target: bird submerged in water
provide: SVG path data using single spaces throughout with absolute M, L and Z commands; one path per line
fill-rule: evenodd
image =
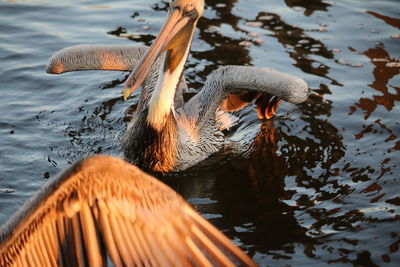
M 0 266 L 107 266 L 108 258 L 117 266 L 257 266 L 252 260 L 223 234 L 201 216 L 173 190 L 158 180 L 146 174 L 136 167 L 120 159 L 106 156 L 96 156 L 79 161 L 52 179 L 0 228 Z
M 222 149 L 224 144 L 223 130 L 232 125 L 232 116 L 228 112 L 237 111 L 255 101 L 259 118 L 271 118 L 281 100 L 297 104 L 306 100 L 309 94 L 308 86 L 302 79 L 267 68 L 259 68 L 247 66 L 228 66 L 220 67 L 209 75 L 202 89 L 185 104 L 181 93 L 186 87 L 183 72 L 188 56 L 196 25 L 204 10 L 204 0 L 173 0 L 170 4 L 169 14 L 165 24 L 150 48 L 140 47 L 88 45 L 70 47 L 53 54 L 45 70 L 50 73 L 60 73 L 79 70 L 133 70 L 125 83 L 124 98 L 127 99 L 132 92 L 142 85 L 136 116 L 128 125 L 123 141 L 123 151 L 126 159 L 142 167 L 161 172 L 178 171 L 190 167 Z

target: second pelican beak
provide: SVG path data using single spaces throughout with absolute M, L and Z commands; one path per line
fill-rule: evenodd
M 193 16 L 185 16 L 180 9 L 173 9 L 170 14 L 158 37 L 155 40 L 139 63 L 131 73 L 125 83 L 125 86 L 123 94 L 124 99 L 126 100 L 132 92 L 138 88 L 142 84 L 146 78 L 153 64 L 159 55 L 167 50 L 172 49 L 175 44 L 172 40 L 178 39 L 183 41 L 187 38 L 176 38 L 182 32 L 188 32 L 181 29 L 187 28 L 184 26 L 193 25 Z M 187 43 L 191 40 L 186 40 Z

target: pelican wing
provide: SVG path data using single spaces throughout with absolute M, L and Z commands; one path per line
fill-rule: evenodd
M 49 183 L 17 212 L 0 230 L 0 266 L 94 266 L 107 265 L 107 255 L 116 266 L 191 266 L 211 266 L 215 265 L 232 266 L 236 264 L 255 265 L 249 258 L 226 237 L 191 208 L 177 193 L 161 182 L 122 160 L 103 156 L 97 156 L 77 163 Z
M 128 46 L 106 45 L 78 45 L 76 46 L 68 47 L 61 50 L 52 55 L 47 64 L 46 68 L 46 72 L 53 74 L 58 74 L 71 71 L 88 70 L 112 70 L 131 71 L 148 49 L 146 46 Z
M 309 90 L 307 84 L 301 79 L 297 77 L 268 68 L 260 68 L 248 66 L 226 66 L 218 69 L 210 74 L 202 90 L 185 105 L 185 110 L 191 117 L 195 116 L 200 124 L 202 122 L 207 122 L 210 116 L 215 116 L 217 110 L 228 111 L 235 111 L 243 108 L 256 99 L 258 113 L 260 118 L 269 117 L 273 114 L 280 100 L 282 100 L 297 104 L 306 100 L 309 94 Z
M 140 61 L 148 49 L 146 46 L 131 46 L 109 45 L 78 45 L 62 49 L 51 56 L 46 66 L 46 72 L 52 74 L 60 74 L 73 71 L 96 70 L 131 71 Z M 144 84 L 146 91 L 143 95 L 144 101 L 142 102 L 147 103 L 150 94 L 155 86 L 159 73 L 159 68 L 163 58 L 161 56 L 152 67 L 151 71 Z M 181 107 L 183 104 L 183 93 L 188 92 L 187 84 L 184 75 L 182 75 L 175 97 L 175 107 Z

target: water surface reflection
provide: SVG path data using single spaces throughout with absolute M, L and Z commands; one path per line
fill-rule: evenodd
M 199 24 L 186 72 L 191 89 L 184 97 L 188 100 L 202 85 L 210 72 L 222 65 L 231 64 L 271 67 L 303 77 L 310 85 L 312 94 L 305 104 L 297 106 L 282 103 L 274 120 L 259 122 L 253 105 L 236 114 L 240 119 L 238 125 L 230 133 L 226 151 L 185 172 L 158 178 L 168 183 L 252 256 L 262 266 L 326 264 L 363 266 L 388 265 L 396 266 L 399 262 L 400 228 L 400 197 L 398 188 L 400 168 L 399 75 L 398 35 L 399 19 L 394 11 L 398 3 L 394 0 L 374 2 L 357 1 L 285 0 L 207 0 L 207 9 Z M 76 1 L 62 2 L 21 1 L 0 3 L 1 38 L 0 73 L 1 88 L 0 127 L 0 224 L 45 182 L 45 178 L 51 177 L 69 163 L 83 156 L 98 153 L 120 155 L 120 139 L 127 123 L 135 113 L 139 91 L 126 103 L 121 98 L 122 84 L 128 74 L 124 72 L 94 72 L 72 73 L 57 77 L 46 75 L 43 70 L 48 57 L 54 52 L 66 46 L 83 43 L 136 44 L 150 44 L 166 16 L 168 1 L 138 1 L 92 1 L 89 6 Z

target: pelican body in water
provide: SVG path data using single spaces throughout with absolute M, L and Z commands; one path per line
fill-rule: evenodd
M 259 119 L 270 118 L 281 100 L 297 104 L 306 100 L 309 94 L 308 86 L 302 79 L 267 68 L 259 68 L 247 66 L 228 66 L 220 67 L 209 75 L 201 91 L 184 104 L 182 94 L 186 86 L 183 75 L 184 68 L 188 56 L 196 25 L 204 10 L 204 0 L 172 0 L 170 6 L 168 18 L 160 33 L 149 49 L 141 47 L 105 46 L 77 46 L 63 49 L 52 56 L 47 66 L 47 73 L 58 73 L 79 70 L 133 70 L 125 83 L 124 96 L 125 100 L 136 89 L 142 85 L 142 89 L 137 110 L 137 115 L 129 124 L 123 140 L 123 151 L 126 159 L 142 167 L 162 172 L 177 171 L 188 168 L 222 149 L 224 144 L 223 130 L 232 124 L 232 116 L 228 112 L 240 110 L 255 100 Z
M 108 257 L 117 266 L 257 266 L 254 262 L 225 236 L 189 206 L 187 202 L 173 190 L 158 180 L 146 174 L 134 166 L 120 159 L 103 156 L 95 156 L 76 163 L 51 180 L 35 195 L 22 206 L 0 229 L 0 266 L 107 266 Z

